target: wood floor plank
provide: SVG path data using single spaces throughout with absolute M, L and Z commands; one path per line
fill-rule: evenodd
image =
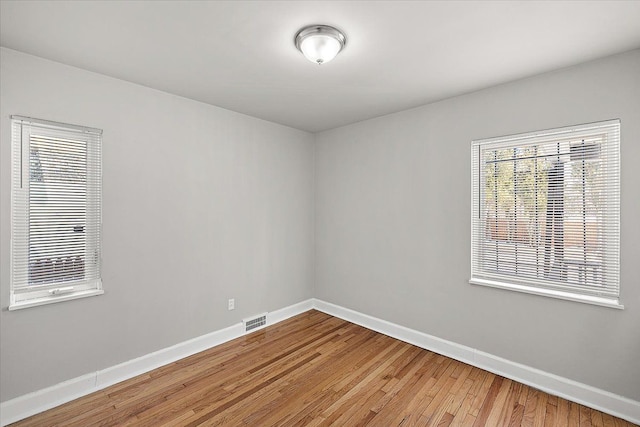
M 591 412 L 590 408 L 580 405 L 580 409 L 579 422 L 580 427 L 592 427 L 591 420 Z
M 557 404 L 557 400 L 553 402 L 551 400 L 547 400 L 546 412 L 544 422 L 544 427 L 554 427 L 556 424 Z
M 504 379 L 499 376 L 494 376 L 493 380 L 486 395 L 476 419 L 474 427 L 481 427 L 486 426 L 490 414 L 495 405 L 494 404 L 502 385 Z
M 332 405 L 342 394 L 333 390 L 333 386 L 341 379 L 350 374 L 342 370 L 335 369 L 335 361 L 338 360 L 346 366 L 353 366 L 361 360 L 362 355 L 352 351 L 350 347 L 341 350 L 334 355 L 325 363 L 316 367 L 303 382 L 297 382 L 293 384 L 301 384 L 305 389 L 293 389 L 291 396 L 296 396 L 302 402 L 298 404 L 303 408 L 296 413 L 291 413 L 284 421 L 295 425 L 308 418 L 313 419 L 328 407 Z M 367 349 L 368 346 L 375 345 L 371 349 L 367 351 L 367 354 L 373 354 L 383 349 L 385 344 L 373 339 L 370 339 L 363 343 L 355 342 L 351 343 L 361 349 Z M 260 420 L 267 425 L 272 420 Z M 284 404 L 283 411 L 289 412 L 287 406 Z M 354 370 L 350 372 L 354 375 Z
M 615 425 L 614 417 L 608 414 L 603 413 L 602 416 L 603 416 L 603 420 L 605 427 L 614 427 Z
M 522 427 L 532 427 L 536 413 L 536 408 L 538 403 L 538 399 L 540 392 L 536 389 L 527 386 L 528 390 L 527 399 L 525 405 L 523 419 L 521 423 Z
M 525 407 L 519 403 L 517 403 L 514 407 L 512 413 L 508 426 L 511 427 L 521 426 L 522 424 L 522 420 L 524 415 L 524 411 Z
M 567 425 L 570 427 L 579 427 L 579 404 L 573 402 L 569 402 L 569 421 Z
M 435 372 L 427 365 L 414 374 L 414 378 L 408 380 L 405 384 L 399 383 L 389 397 L 385 397 L 386 405 L 378 407 L 377 416 L 372 420 L 381 424 L 386 423 L 393 425 L 416 425 L 421 420 L 427 419 L 427 426 L 435 422 L 435 418 L 443 416 L 449 404 L 448 397 L 448 392 L 456 380 L 449 375 L 455 370 L 455 364 L 447 364 L 447 369 L 440 374 L 436 368 Z M 413 396 L 419 397 L 412 405 Z M 438 405 L 445 400 L 446 404 Z
M 591 418 L 592 426 L 597 427 L 604 427 L 604 425 L 602 413 L 596 411 L 592 411 L 591 414 Z
M 544 427 L 544 422 L 546 417 L 547 409 L 547 393 L 539 392 L 538 397 L 537 406 L 536 404 L 536 409 L 533 420 L 533 427 Z
M 512 380 L 504 379 L 487 417 L 485 425 L 498 425 L 505 423 L 504 419 L 510 419 L 510 415 L 511 411 L 508 407 L 510 401 L 509 396 L 511 390 Z
M 440 366 L 437 364 L 421 365 L 419 369 L 413 370 L 404 374 L 400 373 L 401 379 L 373 409 L 377 414 L 372 421 L 379 425 L 397 425 L 410 422 L 411 418 L 407 412 L 407 401 L 411 401 L 403 396 L 408 396 L 412 397 L 422 389 L 421 381 L 431 382 L 431 380 L 435 380 L 434 385 L 428 389 L 425 396 L 424 405 L 427 401 L 431 402 L 440 391 L 446 392 L 447 385 L 446 382 L 450 378 L 442 373 L 452 373 L 455 367 L 446 361 Z M 433 360 L 432 354 L 427 354 L 423 361 Z M 425 415 L 426 407 L 421 416 L 430 418 L 431 412 Z
M 351 387 L 345 387 L 346 393 L 332 405 L 323 412 L 322 417 L 327 421 L 325 422 L 331 424 L 340 417 L 343 411 L 348 409 L 357 402 L 357 395 L 360 393 L 366 393 L 370 390 L 368 386 L 371 382 L 371 385 L 375 385 L 375 378 L 380 374 L 381 369 L 389 366 L 393 360 L 393 359 L 382 365 L 365 377 L 355 385 Z M 381 359 L 386 359 L 390 353 L 384 352 Z M 414 365 L 413 369 L 417 370 L 420 365 Z M 398 385 L 399 387 L 403 382 L 404 378 L 402 378 Z M 415 363 L 415 358 L 411 360 Z M 367 366 L 365 364 L 361 369 Z
M 462 425 L 476 397 L 476 396 L 468 392 L 466 396 L 463 399 L 460 406 L 456 411 L 450 425 L 453 427 L 458 427 Z
M 454 360 L 394 339 L 315 310 L 311 310 L 267 328 L 188 357 L 16 423 L 12 427 L 67 427 L 134 426 L 138 427 L 267 426 L 437 426 L 441 427 L 480 426 L 631 426 L 628 422 Z
M 569 422 L 569 401 L 559 398 L 557 404 L 557 410 L 556 427 L 566 427 Z

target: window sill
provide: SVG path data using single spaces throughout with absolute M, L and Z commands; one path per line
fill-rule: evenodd
M 549 297 L 571 301 L 601 306 L 618 309 L 624 309 L 623 305 L 619 303 L 619 300 L 614 299 L 576 294 L 561 291 L 521 285 L 507 283 L 484 279 L 473 278 L 468 281 L 471 284 L 509 290 L 536 295 Z
M 11 311 L 44 305 L 66 301 L 88 297 L 100 295 L 104 294 L 104 290 L 100 289 L 93 289 L 76 292 L 75 293 L 55 296 L 50 296 L 16 302 L 9 305 L 8 309 Z

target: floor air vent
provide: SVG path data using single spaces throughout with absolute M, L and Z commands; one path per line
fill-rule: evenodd
M 245 326 L 245 332 L 248 332 L 266 326 L 267 322 L 267 313 L 265 313 L 255 317 L 242 320 Z

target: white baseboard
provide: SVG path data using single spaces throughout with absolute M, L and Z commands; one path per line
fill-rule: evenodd
M 245 333 L 241 322 L 229 327 L 192 339 L 177 344 L 123 363 L 69 380 L 44 389 L 40 390 L 0 403 L 0 425 L 4 426 L 52 408 L 120 382 L 218 345 L 239 337 Z M 268 325 L 274 324 L 313 308 L 313 299 L 305 301 L 268 313 Z
M 274 324 L 314 308 L 318 310 L 406 342 L 531 386 L 549 393 L 627 420 L 640 425 L 640 402 L 636 401 L 593 387 L 455 343 L 317 299 L 310 299 L 305 301 L 268 313 L 268 325 Z M 0 425 L 4 426 L 136 376 L 244 335 L 242 322 L 225 328 L 105 369 L 81 376 L 44 389 L 0 403 Z
M 268 325 L 278 323 L 289 318 L 313 309 L 313 299 L 309 299 L 299 303 L 274 311 L 268 313 Z
M 640 402 L 611 393 L 600 389 L 502 358 L 488 353 L 436 337 L 327 302 L 315 298 L 312 305 L 315 309 L 411 344 L 452 358 L 496 374 L 528 385 L 546 392 L 601 411 L 626 420 L 636 424 L 640 424 Z

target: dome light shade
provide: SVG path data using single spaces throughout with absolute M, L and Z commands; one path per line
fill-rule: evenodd
M 322 64 L 331 61 L 343 48 L 346 42 L 346 39 L 342 32 L 333 27 L 322 25 L 313 25 L 302 29 L 295 35 L 295 45 L 304 55 L 310 61 L 318 64 Z

